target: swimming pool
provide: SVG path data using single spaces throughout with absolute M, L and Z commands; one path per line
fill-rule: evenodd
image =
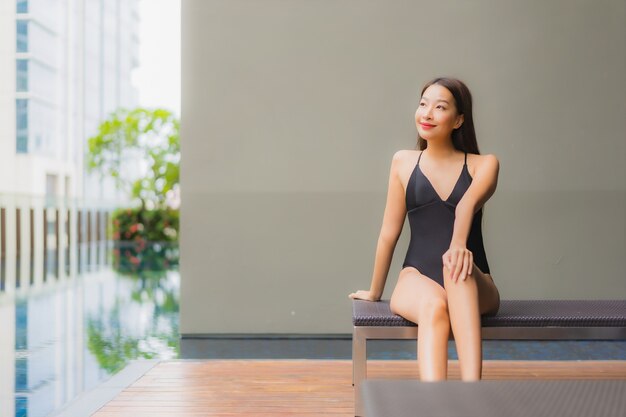
M 16 275 L 23 279 L 12 280 L 16 284 L 7 286 L 0 293 L 0 417 L 42 417 L 51 414 L 81 394 L 95 387 L 125 366 L 131 360 L 145 358 L 164 359 L 177 358 L 179 353 L 178 319 L 179 297 L 178 246 L 155 245 L 156 259 L 139 259 L 131 250 L 116 248 L 112 242 L 99 242 L 84 245 L 74 254 L 67 254 L 66 259 L 77 259 L 76 263 L 58 264 L 50 261 L 44 269 L 43 276 L 29 280 L 30 272 L 16 271 Z M 17 265 L 23 265 L 18 258 Z

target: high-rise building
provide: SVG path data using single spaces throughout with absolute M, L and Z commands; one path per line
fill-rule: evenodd
M 114 189 L 112 182 L 95 175 L 86 175 L 84 159 L 87 138 L 95 133 L 100 122 L 111 112 L 120 107 L 133 107 L 137 101 L 137 92 L 131 84 L 131 73 L 138 63 L 138 19 L 137 0 L 2 0 L 0 7 L 0 193 L 85 199 L 93 201 L 118 199 L 123 196 Z

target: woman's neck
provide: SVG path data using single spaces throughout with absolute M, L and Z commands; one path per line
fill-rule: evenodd
M 445 141 L 432 141 L 428 142 L 427 148 L 424 150 L 431 158 L 439 160 L 445 160 L 450 158 L 454 156 L 458 151 L 454 147 L 451 140 Z

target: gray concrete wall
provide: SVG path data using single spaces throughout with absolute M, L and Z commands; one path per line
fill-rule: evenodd
M 498 155 L 501 165 L 498 190 L 485 207 L 483 231 L 488 259 L 502 298 L 626 298 L 626 5 L 623 0 L 496 1 L 280 0 L 183 0 L 182 127 L 181 334 L 260 333 L 347 333 L 351 331 L 349 293 L 370 286 L 376 243 L 381 224 L 391 157 L 396 150 L 415 148 L 414 114 L 422 84 L 436 75 L 450 75 L 466 81 L 474 97 L 475 122 L 481 152 Z M 383 298 L 391 295 L 406 250 L 409 230 L 407 221 L 395 254 Z

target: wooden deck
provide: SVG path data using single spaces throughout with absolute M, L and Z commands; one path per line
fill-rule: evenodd
M 305 416 L 314 416 L 346 417 L 354 415 L 354 402 L 351 361 L 341 360 L 222 360 L 184 361 L 162 361 L 94 414 L 93 417 L 204 416 L 254 416 L 258 417 Z M 483 379 L 626 379 L 626 361 L 483 361 Z M 368 378 L 420 378 L 416 361 L 387 360 L 383 361 L 369 361 Z M 448 379 L 460 379 L 458 361 L 449 361 Z

